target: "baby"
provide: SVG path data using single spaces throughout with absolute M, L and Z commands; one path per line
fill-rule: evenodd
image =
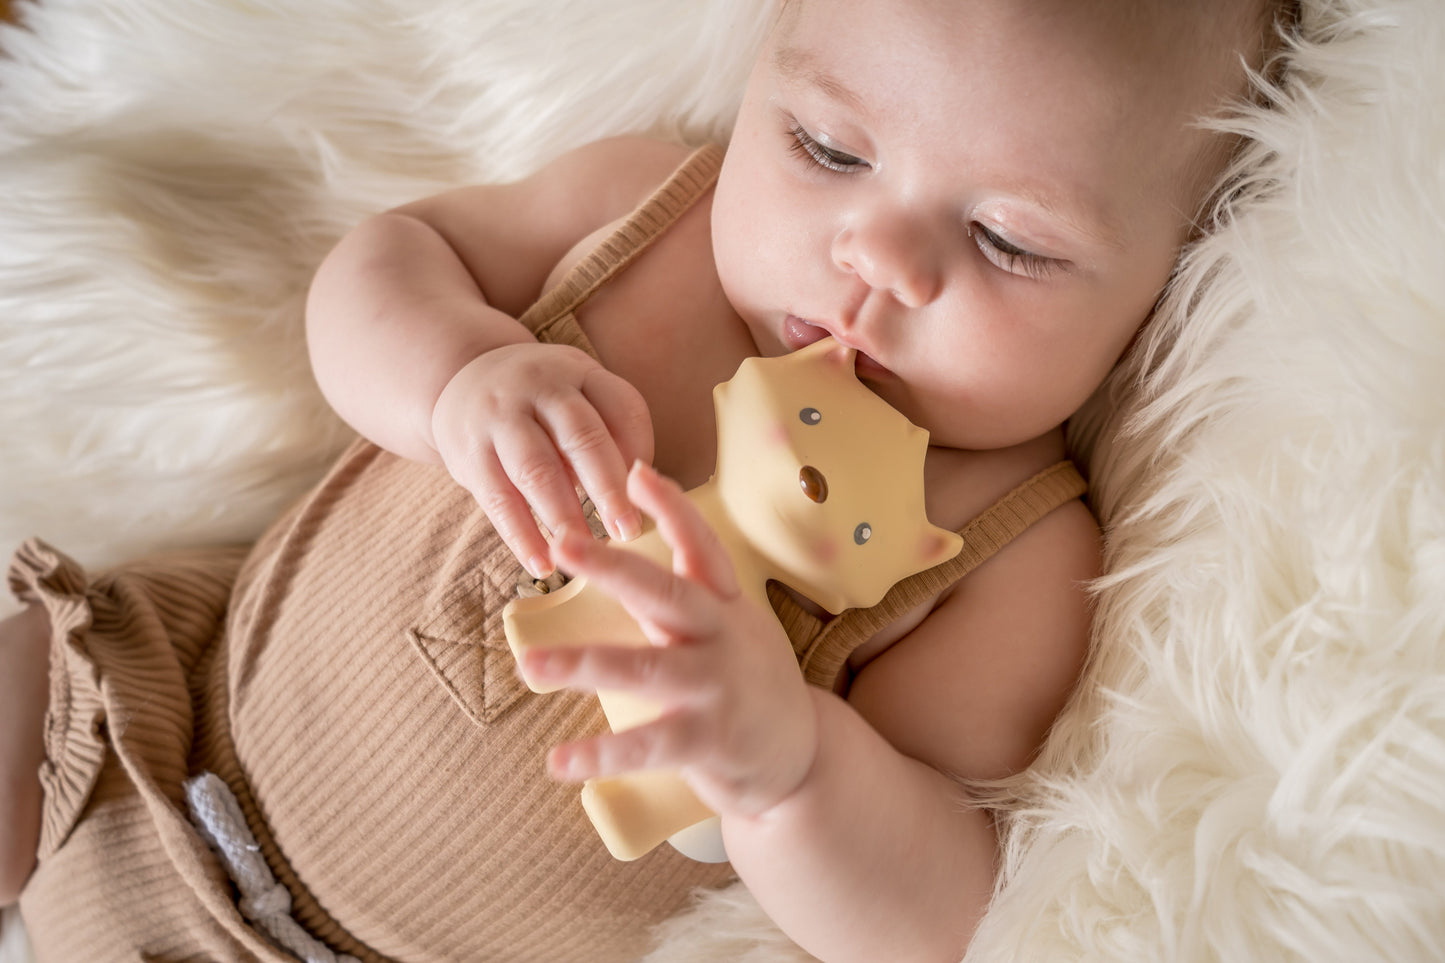
M 997 847 L 990 813 L 968 805 L 957 778 L 999 778 L 1026 768 L 1075 681 L 1086 651 L 1100 536 L 1064 452 L 1062 425 L 1103 380 L 1147 319 L 1231 148 L 1195 122 L 1246 92 L 1244 63 L 1262 63 L 1276 12 L 1265 0 L 1183 4 L 1162 0 L 785 0 L 755 67 L 726 153 L 627 137 L 581 147 L 519 183 L 460 189 L 374 217 L 347 236 L 318 270 L 307 309 L 313 369 L 329 401 L 365 438 L 250 553 L 146 563 L 92 580 L 44 544 L 26 543 L 10 581 L 31 608 L 2 629 L 3 721 L 3 900 L 18 895 L 40 952 L 94 958 L 127 942 L 230 959 L 268 948 L 230 907 L 213 860 L 167 812 L 187 771 L 214 770 L 229 784 L 299 923 L 330 947 L 368 959 L 631 959 L 645 946 L 644 925 L 679 909 L 691 888 L 739 876 L 789 937 L 822 960 L 958 960 L 989 900 Z M 929 520 L 981 545 L 974 564 L 940 568 L 883 608 L 829 619 L 808 600 L 778 588 L 771 613 L 743 599 L 709 529 L 681 495 L 714 470 L 712 389 L 749 356 L 783 354 L 830 335 L 857 351 L 857 376 L 932 437 L 925 473 Z M 528 765 L 550 743 L 549 772 L 566 783 L 645 768 L 676 769 L 720 819 L 730 867 L 693 864 L 663 849 L 629 865 L 609 861 L 567 791 Z M 521 565 L 525 588 L 563 572 L 586 575 L 619 597 L 659 643 L 646 650 L 606 645 L 527 656 L 526 674 L 575 693 L 533 697 L 516 681 L 499 625 Z M 137 929 L 115 892 L 77 890 L 73 880 L 100 867 L 147 867 L 146 927 Z M 590 537 L 580 487 L 610 536 L 628 540 L 650 515 L 675 552 L 671 572 Z M 668 707 L 657 723 L 608 734 L 586 692 L 626 690 Z M 173 686 L 169 762 L 146 726 Z M 144 676 L 127 702 L 127 671 L 150 658 L 174 667 Z

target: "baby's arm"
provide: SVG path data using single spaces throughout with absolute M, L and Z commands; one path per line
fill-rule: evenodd
M 996 867 L 996 831 L 986 810 L 964 808 L 964 797 L 947 774 L 994 779 L 1026 768 L 1077 680 L 1086 649 L 1090 614 L 1084 583 L 1099 574 L 1098 532 L 1083 505 L 1073 501 L 1046 516 L 969 576 L 915 629 L 865 667 L 853 682 L 846 702 L 816 692 L 820 739 L 813 769 L 798 791 L 760 818 L 724 824 L 731 862 L 775 919 L 823 960 L 930 959 L 957 961 L 990 899 Z
M 652 439 L 645 405 L 636 391 L 575 348 L 539 344 L 515 318 L 538 296 L 551 269 L 583 237 L 623 215 L 663 179 L 685 151 L 678 146 L 628 137 L 592 144 L 562 157 L 520 183 L 462 188 L 371 217 L 344 238 L 320 266 L 307 303 L 307 336 L 315 376 L 329 402 L 360 434 L 407 459 L 444 463 L 460 483 L 472 490 L 510 547 L 524 560 L 547 557 L 546 546 L 530 517 L 529 503 L 550 527 L 583 520 L 572 487 L 575 474 L 612 527 L 630 527 L 636 516 L 623 495 L 625 466 L 635 458 L 650 460 Z
M 825 961 L 936 960 L 957 963 L 990 897 L 997 853 L 991 815 L 968 804 L 951 774 L 989 779 L 1025 768 L 1074 683 L 1085 649 L 1090 615 L 1084 585 L 1099 569 L 1097 528 L 1080 503 L 1065 505 L 1038 522 L 955 587 L 915 628 L 861 670 L 846 700 L 804 684 L 772 613 L 741 596 L 715 535 L 675 486 L 639 469 L 631 475 L 633 502 L 652 515 L 674 552 L 672 573 L 624 551 L 570 533 L 557 544 L 560 563 L 615 594 L 656 643 L 640 649 L 599 646 L 527 653 L 526 677 L 573 688 L 622 690 L 665 705 L 661 719 L 637 728 L 555 747 L 548 761 L 555 775 L 572 781 L 646 768 L 679 769 L 698 797 L 719 815 L 731 863 L 770 915 L 806 949 Z

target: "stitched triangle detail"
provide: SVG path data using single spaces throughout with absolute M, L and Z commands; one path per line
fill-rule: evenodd
M 529 691 L 516 674 L 515 662 L 505 639 L 485 639 L 481 641 L 455 641 L 422 634 L 413 628 L 407 634 L 414 647 L 453 699 L 476 725 L 488 725 L 495 722 Z

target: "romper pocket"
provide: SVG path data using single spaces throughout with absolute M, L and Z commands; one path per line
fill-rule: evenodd
M 420 619 L 407 632 L 408 639 L 436 678 L 473 723 L 480 726 L 494 724 L 531 692 L 518 676 L 503 627 L 502 610 L 517 591 L 518 580 L 526 575 L 479 508 L 471 513 L 462 526 L 462 534 L 450 547 L 424 602 Z
M 517 561 L 480 509 L 473 508 L 463 526 L 463 534 L 451 547 L 424 604 L 422 619 L 407 633 L 410 641 L 439 681 L 473 722 L 479 725 L 493 724 L 524 698 L 537 697 L 521 679 L 503 627 L 503 608 L 514 598 L 549 594 L 566 584 L 567 578 L 556 572 L 545 580 L 534 579 Z M 608 538 L 594 503 L 579 491 L 584 517 L 595 539 Z

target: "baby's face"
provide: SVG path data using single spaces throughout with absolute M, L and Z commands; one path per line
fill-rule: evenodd
M 765 355 L 786 353 L 830 333 L 860 351 L 859 376 L 942 445 L 980 450 L 1024 442 L 1057 426 L 1077 409 L 1108 372 L 1144 320 L 1166 281 L 1200 198 L 1198 158 L 1213 136 L 1189 127 L 1233 83 L 1224 55 L 1203 66 L 1180 52 L 1200 42 L 1177 24 L 1111 27 L 1105 0 L 795 0 L 782 14 L 753 72 L 716 194 L 713 218 L 714 253 L 725 290 Z

